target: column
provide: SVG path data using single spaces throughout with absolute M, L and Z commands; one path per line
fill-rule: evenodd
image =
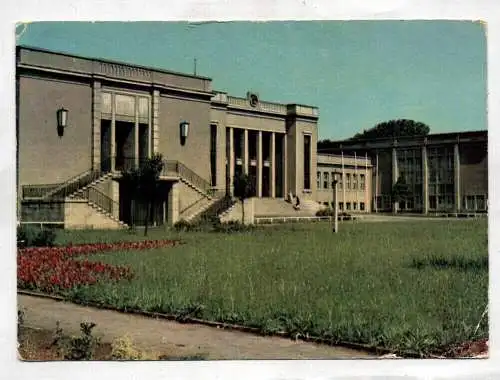
M 283 186 L 283 195 L 285 199 L 287 199 L 289 190 L 288 187 L 288 168 L 287 161 L 288 157 L 287 146 L 287 135 L 286 133 L 282 135 L 282 153 L 283 165 L 282 170 L 283 174 L 282 178 Z
M 427 214 L 429 209 L 429 185 L 428 164 L 427 149 L 425 145 L 422 148 L 422 179 L 423 189 L 422 193 L 423 211 L 424 214 Z
M 244 174 L 248 174 L 249 172 L 249 151 L 248 146 L 249 142 L 248 135 L 248 130 L 246 129 L 244 129 L 244 151 L 243 170 Z
M 229 128 L 229 143 L 228 141 L 229 147 L 229 184 L 230 194 L 233 194 L 234 178 L 235 162 L 234 141 L 234 128 L 230 127 Z
M 137 95 L 135 98 L 135 114 L 134 135 L 134 164 L 135 168 L 138 168 L 139 164 L 139 98 Z
M 115 202 L 113 205 L 112 215 L 117 219 L 119 219 L 119 209 L 120 199 L 119 182 L 115 180 L 111 180 L 111 199 Z
M 262 192 L 263 172 L 263 159 L 262 154 L 263 156 L 262 141 L 262 132 L 260 129 L 258 132 L 257 153 L 257 195 L 259 198 L 262 197 Z
M 111 144 L 110 151 L 111 158 L 110 162 L 110 166 L 111 172 L 115 171 L 116 153 L 116 133 L 115 129 L 116 127 L 115 112 L 116 108 L 115 95 L 113 92 L 111 100 L 112 100 L 111 111 L 112 109 L 111 129 L 110 146 Z
M 149 156 L 159 151 L 159 110 L 160 94 L 159 90 L 154 90 L 152 100 L 152 118 L 150 127 L 148 130 L 148 136 L 150 144 L 149 145 Z
M 175 224 L 179 219 L 179 182 L 173 183 L 168 195 L 168 221 L 170 225 Z
M 394 146 L 392 149 L 392 183 L 393 185 L 397 182 L 399 173 L 398 172 L 397 150 Z M 398 202 L 393 202 L 393 211 L 396 212 L 398 211 Z
M 276 152 L 275 143 L 275 132 L 271 132 L 271 143 L 270 156 L 271 160 L 270 165 L 270 194 L 272 198 L 276 198 L 276 163 L 275 150 Z
M 461 201 L 460 182 L 460 159 L 459 146 L 457 142 L 455 145 L 454 143 L 454 181 L 455 203 L 455 212 L 459 212 L 461 208 L 461 204 L 460 199 Z
M 101 82 L 97 81 L 94 81 L 93 86 L 92 114 L 92 168 L 95 170 L 99 170 L 101 157 L 100 158 L 101 146 L 101 86 Z

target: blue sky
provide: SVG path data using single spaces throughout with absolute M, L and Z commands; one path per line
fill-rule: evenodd
M 193 72 L 193 60 L 197 57 L 197 74 L 213 78 L 213 88 L 238 96 L 244 96 L 248 90 L 257 91 L 264 100 L 307 104 L 318 106 L 320 110 L 319 138 L 343 139 L 383 121 L 399 118 L 408 118 L 427 123 L 433 133 L 486 129 L 486 43 L 485 30 L 480 23 L 461 21 L 343 21 L 309 22 L 242 22 L 197 24 L 157 22 L 111 22 L 101 23 L 67 22 L 31 23 L 17 43 L 77 54 L 123 61 L 189 73 Z

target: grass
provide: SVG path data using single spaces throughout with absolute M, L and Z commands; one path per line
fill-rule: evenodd
M 70 297 L 107 304 L 118 307 L 179 314 L 196 309 L 195 317 L 246 325 L 270 332 L 279 330 L 319 336 L 337 341 L 346 341 L 381 346 L 396 350 L 412 350 L 424 353 L 441 352 L 451 345 L 475 338 L 488 337 L 487 317 L 473 335 L 488 299 L 487 220 L 435 221 L 427 222 L 345 223 L 338 234 L 333 234 L 328 224 L 297 224 L 263 228 L 248 233 L 220 234 L 205 232 L 178 233 L 152 229 L 149 238 L 180 238 L 188 243 L 177 247 L 138 252 L 130 251 L 94 255 L 93 259 L 115 264 L 131 266 L 136 275 L 132 282 L 105 283 L 71 292 Z M 84 231 L 60 233 L 58 243 L 144 239 L 143 233 Z

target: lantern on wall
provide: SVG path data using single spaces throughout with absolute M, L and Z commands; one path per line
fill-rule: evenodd
M 190 125 L 188 121 L 182 121 L 180 124 L 180 134 L 181 144 L 184 145 L 189 133 L 189 127 Z
M 62 137 L 64 133 L 64 129 L 67 127 L 68 115 L 68 110 L 64 108 L 61 108 L 57 110 L 57 127 L 58 137 Z

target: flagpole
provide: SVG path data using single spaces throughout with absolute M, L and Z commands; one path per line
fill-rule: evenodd
M 357 159 L 356 150 L 354 153 L 354 175 L 356 179 L 355 184 L 356 186 L 354 190 L 355 190 L 355 199 L 357 207 L 359 210 L 358 194 L 359 184 L 359 180 L 357 170 Z M 354 210 L 354 207 L 353 208 Z
M 378 212 L 378 181 L 378 174 L 379 160 L 378 151 L 376 151 L 376 165 L 375 172 L 376 170 L 375 177 L 375 212 Z
M 345 190 L 346 186 L 345 173 L 344 162 L 344 158 L 343 149 L 341 152 L 341 157 L 342 175 L 342 179 L 343 187 L 342 185 L 343 197 L 342 199 L 343 203 L 343 210 L 345 210 L 346 206 L 345 200 L 346 202 L 345 195 L 346 197 Z
M 370 199 L 368 191 L 367 180 L 368 182 L 368 156 L 366 151 L 365 153 L 365 174 L 364 187 L 365 205 L 365 209 L 366 213 L 368 209 L 368 204 Z

